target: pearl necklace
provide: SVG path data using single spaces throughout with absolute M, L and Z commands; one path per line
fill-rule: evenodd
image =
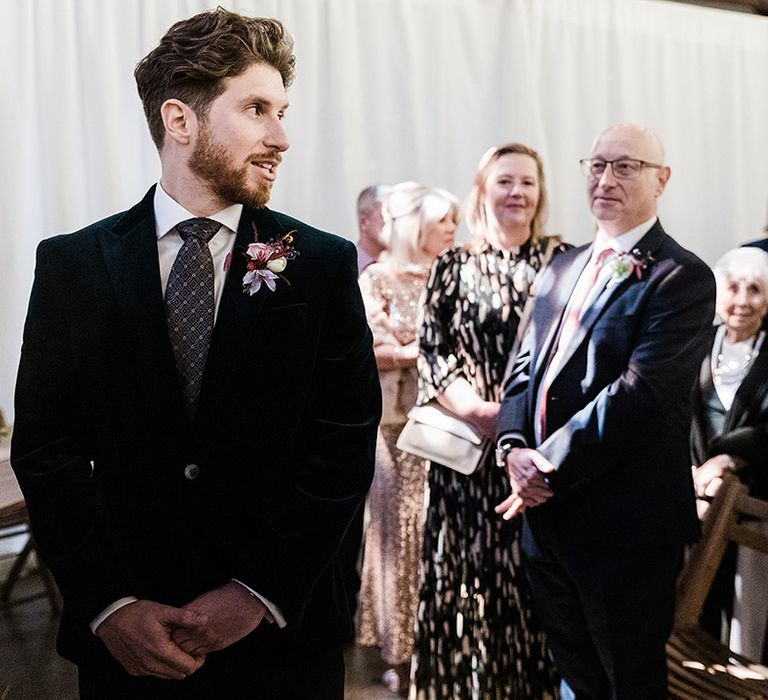
M 749 349 L 739 357 L 738 352 L 734 352 L 738 346 L 744 343 L 731 344 L 731 353 L 724 350 L 725 334 L 721 337 L 720 346 L 715 365 L 712 371 L 714 385 L 719 386 L 729 384 L 740 384 L 748 372 L 751 364 L 756 354 L 755 349 L 760 333 L 758 332 L 753 337 Z

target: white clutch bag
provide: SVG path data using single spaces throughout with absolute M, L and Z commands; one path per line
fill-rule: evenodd
M 456 416 L 433 400 L 424 405 L 412 408 L 408 414 L 408 420 L 397 441 L 398 449 L 437 463 L 466 475 L 474 473 L 482 464 L 492 446 L 492 441 L 481 437 L 469 424 Z

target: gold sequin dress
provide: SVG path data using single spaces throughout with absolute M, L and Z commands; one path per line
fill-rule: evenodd
M 383 414 L 378 436 L 375 474 L 369 495 L 370 522 L 366 531 L 360 603 L 359 645 L 380 647 L 383 661 L 394 666 L 410 661 L 413 645 L 413 630 L 418 602 L 418 576 L 423 534 L 423 504 L 426 474 L 424 460 L 398 450 L 395 444 L 417 395 L 416 368 L 380 371 L 383 401 Z M 407 345 L 415 340 L 419 303 L 426 277 L 413 274 L 394 275 L 387 263 L 377 263 L 367 267 L 359 279 L 368 318 L 374 335 L 374 345 L 387 344 Z

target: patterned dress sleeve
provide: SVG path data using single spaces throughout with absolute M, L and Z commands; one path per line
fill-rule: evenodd
M 364 302 L 366 314 L 374 339 L 374 346 L 389 344 L 400 345 L 393 333 L 389 318 L 389 308 L 390 302 L 387 292 L 387 283 L 383 276 L 380 264 L 374 264 L 367 267 L 361 274 L 358 280 Z
M 458 301 L 460 262 L 457 258 L 457 249 L 450 249 L 437 258 L 431 269 L 421 309 L 422 316 L 418 333 L 420 351 L 418 360 L 419 392 L 417 403 L 421 405 L 441 394 L 454 381 L 463 376 L 461 360 L 456 352 L 456 334 L 458 330 L 452 322 Z

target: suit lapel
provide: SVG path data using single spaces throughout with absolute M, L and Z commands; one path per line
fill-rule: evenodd
M 541 342 L 536 354 L 537 359 L 534 374 L 536 385 L 541 381 L 544 371 L 552 354 L 553 345 L 559 333 L 565 309 L 581 274 L 590 258 L 592 250 L 592 245 L 588 245 L 575 256 L 570 266 L 554 284 L 550 297 L 551 301 L 548 305 L 545 316 L 550 322 L 549 326 L 540 334 Z
M 751 409 L 756 396 L 758 402 L 764 399 L 768 390 L 768 348 L 766 348 L 766 339 L 764 339 L 760 350 L 752 366 L 736 391 L 733 402 L 725 417 L 724 428 L 724 434 L 754 420 Z
M 275 292 L 270 292 L 264 284 L 256 294 L 251 295 L 243 291 L 243 278 L 246 273 L 246 257 L 244 253 L 248 245 L 254 242 L 257 230 L 259 242 L 267 242 L 286 233 L 268 209 L 256 210 L 244 208 L 241 217 L 219 307 L 203 380 L 196 418 L 202 418 L 207 410 L 211 408 L 223 391 L 239 357 L 244 353 L 262 308 L 268 295 L 281 293 L 280 283 Z
M 614 299 L 638 281 L 637 276 L 631 275 L 625 279 L 615 284 L 607 284 L 585 312 L 564 353 L 558 369 L 558 374 L 568 363 L 574 354 L 591 332 L 594 325 Z M 654 225 L 641 239 L 635 247 L 644 258 L 653 258 L 653 254 L 657 251 L 663 240 L 665 234 L 658 220 Z M 653 272 L 650 266 L 643 274 L 648 275 Z M 586 264 L 586 259 L 579 269 L 579 274 Z M 576 283 L 575 279 L 571 287 L 571 293 Z M 591 254 L 592 246 L 587 250 Z M 571 294 L 565 301 L 566 305 Z
M 183 411 L 172 349 L 168 337 L 166 316 L 163 301 L 158 258 L 157 240 L 153 204 L 154 186 L 139 204 L 120 218 L 112 229 L 107 230 L 99 239 L 108 274 L 114 291 L 118 307 L 135 341 L 135 356 L 144 366 L 142 375 L 147 378 L 146 385 L 154 390 L 163 389 L 168 392 L 177 392 L 179 409 Z
M 714 387 L 712 371 L 712 354 L 715 350 L 712 350 L 712 344 L 716 342 L 715 338 L 716 334 L 716 330 L 710 338 L 710 351 L 702 362 L 700 368 L 698 384 L 699 388 L 699 394 L 702 396 L 708 396 Z
M 568 347 L 564 349 L 564 353 L 560 365 L 560 370 L 564 367 L 591 331 L 595 323 L 609 303 L 625 289 L 631 282 L 630 277 L 616 284 L 607 284 L 598 295 L 584 313 L 569 342 Z
M 178 407 L 178 420 L 186 420 L 174 356 L 168 336 L 167 323 L 161 285 L 153 201 L 154 186 L 139 204 L 128 212 L 100 239 L 103 255 L 119 308 L 135 340 L 137 360 L 144 364 L 143 375 L 152 391 L 165 391 L 167 402 Z M 254 224 L 259 232 L 259 240 L 264 242 L 286 233 L 269 210 L 251 210 L 244 207 L 219 308 L 206 366 L 196 419 L 205 413 L 205 408 L 211 406 L 224 388 L 238 358 L 243 352 L 269 292 L 265 285 L 253 296 L 243 292 L 242 279 L 246 272 L 245 248 L 254 241 Z M 276 296 L 282 288 L 278 285 Z

